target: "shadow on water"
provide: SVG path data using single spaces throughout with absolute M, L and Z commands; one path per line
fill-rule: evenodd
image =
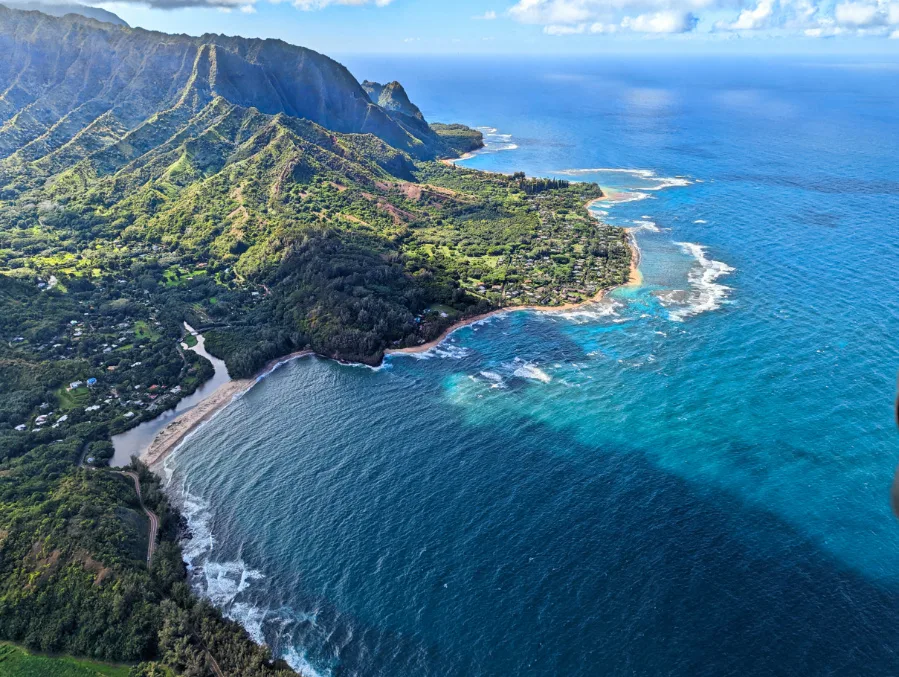
M 266 572 L 267 580 L 254 592 L 260 607 L 316 608 L 315 620 L 295 620 L 267 639 L 283 654 L 290 646 L 306 648 L 312 665 L 330 669 L 332 675 L 529 675 L 662 674 L 699 676 L 797 674 L 832 675 L 896 675 L 899 671 L 899 643 L 891 639 L 899 622 L 899 589 L 849 570 L 776 516 L 751 509 L 734 496 L 688 484 L 650 464 L 640 449 L 603 450 L 603 462 L 596 463 L 597 451 L 539 423 L 529 423 L 518 432 L 519 440 L 551 441 L 553 449 L 520 442 L 515 469 L 497 449 L 510 443 L 507 437 L 450 447 L 429 472 L 446 479 L 429 499 L 443 505 L 461 492 L 483 502 L 468 514 L 489 514 L 489 524 L 471 524 L 474 535 L 463 543 L 437 543 L 443 552 L 455 553 L 455 559 L 419 573 L 435 583 L 418 608 L 398 608 L 383 599 L 383 627 L 331 602 L 327 594 L 308 594 L 299 582 L 304 572 Z M 453 474 L 460 458 L 477 456 L 478 476 L 494 478 L 473 488 L 460 485 L 471 480 Z M 444 515 L 403 515 L 439 542 Z M 352 597 L 381 596 L 386 572 L 367 580 L 368 590 L 351 591 Z M 243 557 L 253 560 L 252 546 L 243 543 Z M 414 616 L 414 632 L 396 628 L 409 623 Z M 514 476 L 514 489 L 499 489 Z M 380 546 L 387 549 L 404 546 L 395 541 Z M 545 518 L 564 515 L 565 523 Z M 410 550 L 399 558 L 414 559 Z

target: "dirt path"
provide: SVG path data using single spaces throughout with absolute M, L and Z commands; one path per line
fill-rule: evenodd
M 134 481 L 135 488 L 141 507 L 147 515 L 150 521 L 149 541 L 147 555 L 147 563 L 149 567 L 156 548 L 156 544 L 159 522 L 157 515 L 145 506 L 142 497 L 139 478 L 136 473 L 129 471 L 119 471 L 119 474 L 130 477 Z

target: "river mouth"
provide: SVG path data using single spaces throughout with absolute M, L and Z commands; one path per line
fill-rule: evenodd
M 196 336 L 197 342 L 194 346 L 185 348 L 210 361 L 215 370 L 213 377 L 201 385 L 195 392 L 179 401 L 176 407 L 163 412 L 153 419 L 143 422 L 137 426 L 112 437 L 112 441 L 115 451 L 110 463 L 111 467 L 124 467 L 130 464 L 132 456 L 139 457 L 150 445 L 158 434 L 162 430 L 177 417 L 195 407 L 230 379 L 225 363 L 207 352 L 205 348 L 205 338 L 185 322 L 184 326 L 188 333 Z

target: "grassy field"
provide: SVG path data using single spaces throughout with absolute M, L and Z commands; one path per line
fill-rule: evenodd
M 90 391 L 86 386 L 82 386 L 74 390 L 68 390 L 67 387 L 60 388 L 57 392 L 57 396 L 60 408 L 65 411 L 85 406 L 88 402 L 90 397 Z
M 159 336 L 159 332 L 149 326 L 148 322 L 141 320 L 139 320 L 134 323 L 135 336 L 139 339 L 145 339 L 156 340 Z
M 128 666 L 110 664 L 69 657 L 51 657 L 31 653 L 15 645 L 0 643 L 0 675 L 6 677 L 128 677 L 129 671 Z

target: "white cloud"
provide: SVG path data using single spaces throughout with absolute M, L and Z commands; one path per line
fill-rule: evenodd
M 642 14 L 632 18 L 627 16 L 621 21 L 621 28 L 643 33 L 668 34 L 692 32 L 699 20 L 690 12 L 682 12 L 670 10 L 648 14 Z
M 545 34 L 558 36 L 565 35 L 583 34 L 587 30 L 587 25 L 583 23 L 575 25 L 553 24 L 544 26 L 543 30 Z
M 774 0 L 760 0 L 754 9 L 743 9 L 735 21 L 729 23 L 725 21 L 720 21 L 714 25 L 717 30 L 741 31 L 765 29 L 770 27 L 774 14 L 775 4 Z
M 480 20 L 493 20 L 497 19 L 497 13 L 493 10 L 489 10 L 483 14 L 472 17 L 473 19 Z
M 546 34 L 560 36 L 584 34 L 604 34 L 620 32 L 664 34 L 691 33 L 704 18 L 711 30 L 734 32 L 771 32 L 776 35 L 795 35 L 811 37 L 832 37 L 842 35 L 899 37 L 899 0 L 517 0 L 507 13 L 511 18 L 521 23 L 542 25 Z
M 332 5 L 341 5 L 358 6 L 362 5 L 373 4 L 379 7 L 383 7 L 390 4 L 393 0 L 294 0 L 294 5 L 299 8 L 305 10 L 314 10 L 323 9 Z
M 853 26 L 859 28 L 865 28 L 885 25 L 887 16 L 881 7 L 877 4 L 860 2 L 844 2 L 836 5 L 835 10 L 835 18 L 839 24 L 847 26 Z

